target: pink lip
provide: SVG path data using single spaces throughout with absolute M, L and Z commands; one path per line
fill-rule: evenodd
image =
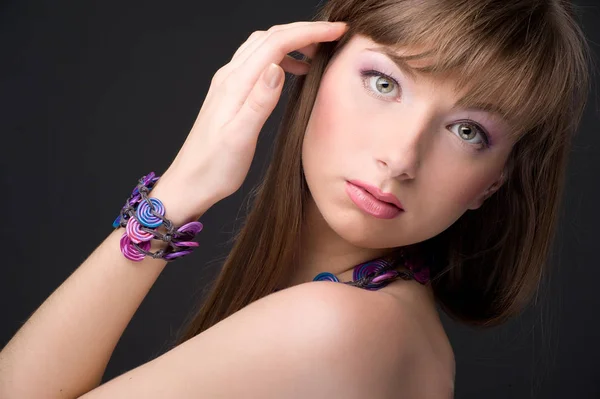
M 382 192 L 379 188 L 368 184 L 358 180 L 351 180 L 348 182 L 367 191 L 377 199 L 381 201 L 389 203 L 394 205 L 400 209 L 404 210 L 403 206 L 399 200 L 394 194 Z
M 381 219 L 392 219 L 401 214 L 403 210 L 395 205 L 378 199 L 365 189 L 347 181 L 346 184 L 346 193 L 355 205 L 364 212 L 374 217 Z

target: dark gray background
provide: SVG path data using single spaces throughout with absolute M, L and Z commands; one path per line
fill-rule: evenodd
M 201 106 L 213 73 L 226 62 L 252 31 L 312 17 L 318 0 L 289 1 L 273 0 L 203 2 L 187 1 L 66 2 L 68 1 L 0 1 L 0 165 L 3 259 L 0 265 L 1 343 L 3 347 L 29 316 L 109 234 L 113 220 L 138 178 L 152 170 L 160 174 L 165 170 L 183 142 Z M 600 326 L 597 320 L 600 307 L 598 255 L 600 212 L 596 209 L 600 195 L 598 173 L 600 166 L 596 85 L 572 152 L 567 188 L 551 277 L 535 304 L 519 318 L 498 329 L 480 331 L 455 324 L 443 317 L 457 358 L 456 398 L 600 398 Z M 244 199 L 268 163 L 268 152 L 282 108 L 281 103 L 263 131 L 251 173 L 240 191 L 212 207 L 202 219 L 206 229 L 200 234 L 201 249 L 166 268 L 138 310 L 114 352 L 104 379 L 111 378 L 162 354 L 188 312 L 201 297 L 203 288 L 214 278 L 229 247 L 228 241 L 243 212 Z M 583 26 L 597 56 L 600 42 L 600 11 L 594 0 L 580 1 Z

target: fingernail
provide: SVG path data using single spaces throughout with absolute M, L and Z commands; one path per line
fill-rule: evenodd
M 265 73 L 264 79 L 267 86 L 273 89 L 277 87 L 281 81 L 282 75 L 280 69 L 276 64 L 272 63 L 271 63 L 267 69 Z

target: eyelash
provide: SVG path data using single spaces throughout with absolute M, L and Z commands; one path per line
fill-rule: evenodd
M 386 73 L 373 69 L 365 69 L 360 71 L 361 76 L 363 81 L 363 85 L 368 92 L 375 97 L 386 100 L 390 97 L 381 95 L 373 91 L 373 90 L 368 84 L 368 78 L 375 77 L 382 77 L 392 82 L 400 91 L 401 87 L 397 79 L 392 76 L 391 73 Z M 476 129 L 481 136 L 483 141 L 483 143 L 475 144 L 477 151 L 481 151 L 490 147 L 490 140 L 489 135 L 483 127 L 474 121 L 468 120 L 463 120 L 455 123 L 452 125 L 459 124 L 466 124 Z M 470 144 L 466 141 L 461 139 L 461 143 L 466 146 L 472 148 L 474 144 Z
M 373 95 L 378 98 L 385 99 L 390 97 L 381 95 L 376 93 L 369 87 L 367 83 L 367 79 L 371 77 L 382 77 L 394 83 L 398 89 L 400 89 L 400 85 L 397 79 L 390 75 L 392 74 L 385 73 L 372 69 L 367 69 L 365 70 L 361 70 L 360 72 L 363 82 L 364 87 Z

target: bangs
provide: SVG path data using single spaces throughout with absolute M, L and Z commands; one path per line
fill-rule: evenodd
M 364 35 L 398 53 L 393 56 L 408 65 L 415 60 L 427 60 L 426 66 L 411 67 L 416 72 L 450 77 L 459 91 L 465 93 L 461 106 L 480 106 L 499 113 L 512 127 L 512 136 L 516 141 L 525 133 L 564 113 L 574 101 L 567 93 L 573 93 L 583 74 L 577 68 L 585 58 L 583 53 L 576 53 L 577 45 L 558 35 L 558 27 L 552 25 L 551 13 L 556 12 L 549 2 L 541 1 L 535 6 L 499 1 L 415 0 L 409 1 L 366 1 L 363 11 L 349 18 L 350 32 Z M 402 49 L 415 48 L 427 49 L 417 54 L 399 55 Z

